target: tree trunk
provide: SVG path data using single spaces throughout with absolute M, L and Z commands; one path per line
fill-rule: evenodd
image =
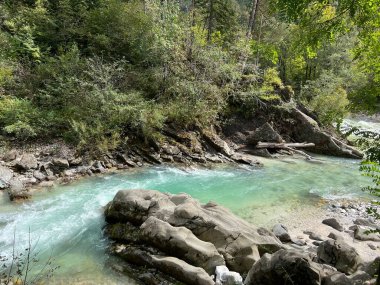
M 193 53 L 194 37 L 195 39 L 194 29 L 196 25 L 196 15 L 195 8 L 196 8 L 195 4 L 195 0 L 192 0 L 191 5 L 191 27 L 189 43 L 188 54 L 188 59 L 191 63 L 192 61 Z
M 259 2 L 259 0 L 252 0 L 252 7 L 249 20 L 247 33 L 246 34 L 247 38 L 251 38 L 252 32 L 254 28 L 254 25 L 256 18 Z
M 207 27 L 207 40 L 210 44 L 212 37 L 213 27 L 214 9 L 214 0 L 209 0 L 208 20 Z

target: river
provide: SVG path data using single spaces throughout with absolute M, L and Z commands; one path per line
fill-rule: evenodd
M 28 245 L 29 229 L 34 252 L 40 257 L 35 273 L 49 256 L 53 256 L 53 264 L 61 267 L 53 272 L 54 280 L 48 284 L 135 284 L 127 277 L 118 275 L 111 271 L 109 264 L 114 261 L 106 253 L 107 240 L 102 235 L 103 220 L 102 207 L 108 203 L 119 189 L 153 189 L 173 193 L 186 192 L 204 202 L 211 200 L 227 207 L 243 218 L 257 225 L 270 226 L 284 219 L 293 212 L 306 213 L 312 208 L 323 208 L 327 200 L 367 198 L 360 188 L 368 183 L 368 179 L 361 176 L 358 169 L 360 161 L 320 156 L 318 162 L 310 162 L 300 159 L 263 160 L 265 167 L 261 168 L 228 166 L 224 165 L 210 169 L 203 168 L 183 169 L 168 166 L 144 168 L 84 179 L 65 186 L 58 186 L 48 192 L 44 191 L 35 194 L 32 201 L 21 204 L 12 204 L 5 200 L 0 204 L 0 254 L 11 256 L 14 232 L 16 236 L 16 250 L 21 253 Z

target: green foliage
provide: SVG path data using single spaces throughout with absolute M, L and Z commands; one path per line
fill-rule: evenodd
M 305 105 L 309 106 L 311 110 L 318 114 L 322 124 L 327 125 L 331 125 L 332 123 L 341 122 L 348 112 L 348 108 L 349 102 L 347 98 L 347 93 L 343 87 L 343 83 L 340 78 L 336 78 L 333 73 L 323 73 L 317 80 L 311 81 L 306 85 L 304 87 L 302 94 Z
M 313 0 L 260 1 L 251 37 L 246 36 L 251 1 L 221 0 L 171 1 L 153 0 L 59 0 L 35 0 L 31 1 L 3 1 L 0 6 L 0 125 L 2 134 L 9 138 L 32 139 L 63 137 L 87 151 L 104 151 L 132 138 L 147 141 L 159 137 L 160 130 L 168 123 L 182 128 L 205 127 L 214 124 L 222 117 L 236 113 L 251 116 L 254 110 L 280 101 L 279 95 L 285 84 L 292 86 L 296 94 L 295 98 L 304 102 L 318 114 L 325 125 L 341 120 L 348 110 L 348 97 L 351 109 L 377 107 L 379 90 L 378 53 L 378 3 L 361 0 L 349 5 L 351 1 L 345 0 L 334 3 Z
M 155 60 L 155 58 L 149 54 L 154 47 L 155 40 L 153 32 L 152 16 L 144 12 L 141 1 L 136 1 L 126 2 L 118 0 L 108 0 L 103 2 L 99 8 L 91 10 L 85 20 L 84 31 L 88 36 L 88 51 L 95 54 L 117 58 L 124 58 L 134 63 L 138 63 Z
M 38 110 L 34 107 L 32 105 L 30 101 L 6 96 L 2 96 L 4 97 L 0 97 L 0 127 L 3 134 L 8 135 L 12 135 L 17 138 L 23 140 L 31 138 L 37 136 L 40 132 L 40 127 L 44 124 L 40 119 L 40 115 Z
M 362 189 L 368 192 L 375 196 L 376 200 L 372 201 L 373 206 L 368 208 L 367 211 L 368 214 L 378 220 L 380 219 L 380 214 L 375 206 L 380 206 L 379 196 L 380 198 L 380 134 L 369 131 L 352 130 L 358 138 L 357 143 L 365 150 L 366 158 L 361 162 L 360 170 L 364 176 L 370 177 L 372 180 L 372 184 L 367 186 Z M 372 232 L 376 232 L 379 233 L 379 229 Z

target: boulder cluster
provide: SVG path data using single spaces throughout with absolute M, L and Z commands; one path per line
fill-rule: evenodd
M 145 284 L 163 284 L 226 285 L 243 284 L 247 285 L 314 284 L 318 285 L 343 284 L 372 284 L 378 269 L 377 259 L 369 264 L 364 262 L 356 250 L 337 235 L 331 235 L 327 240 L 310 232 L 311 238 L 318 241 L 313 247 L 306 247 L 299 244 L 289 234 L 284 225 L 275 225 L 272 231 L 252 225 L 237 217 L 227 209 L 211 202 L 204 205 L 186 194 L 173 195 L 151 190 L 123 190 L 118 192 L 114 198 L 105 208 L 105 233 L 112 241 L 109 250 L 124 262 L 117 269 L 132 275 Z M 324 223 L 339 230 L 339 223 L 333 220 L 325 220 Z

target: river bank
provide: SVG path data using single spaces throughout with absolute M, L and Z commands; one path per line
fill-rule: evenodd
M 129 142 L 112 150 L 97 153 L 85 152 L 80 152 L 72 146 L 66 144 L 62 141 L 16 145 L 1 149 L 0 164 L 0 189 L 8 192 L 10 200 L 29 199 L 33 192 L 43 187 L 50 187 L 57 183 L 68 183 L 81 177 L 112 171 L 143 167 L 144 166 L 177 163 L 187 166 L 194 164 L 206 164 L 231 163 L 255 166 L 263 166 L 258 157 L 275 158 L 295 155 L 302 156 L 308 160 L 313 160 L 313 156 L 300 149 L 306 148 L 309 152 L 359 159 L 363 157 L 362 153 L 354 147 L 348 145 L 344 139 L 338 139 L 337 134 L 321 127 L 316 120 L 309 116 L 307 110 L 290 102 L 279 105 L 269 106 L 273 111 L 265 113 L 259 111 L 255 120 L 247 120 L 243 118 L 232 118 L 220 126 L 212 126 L 207 129 L 182 130 L 166 128 L 162 130 L 161 138 L 157 141 L 143 142 Z M 283 119 L 278 120 L 277 115 Z

